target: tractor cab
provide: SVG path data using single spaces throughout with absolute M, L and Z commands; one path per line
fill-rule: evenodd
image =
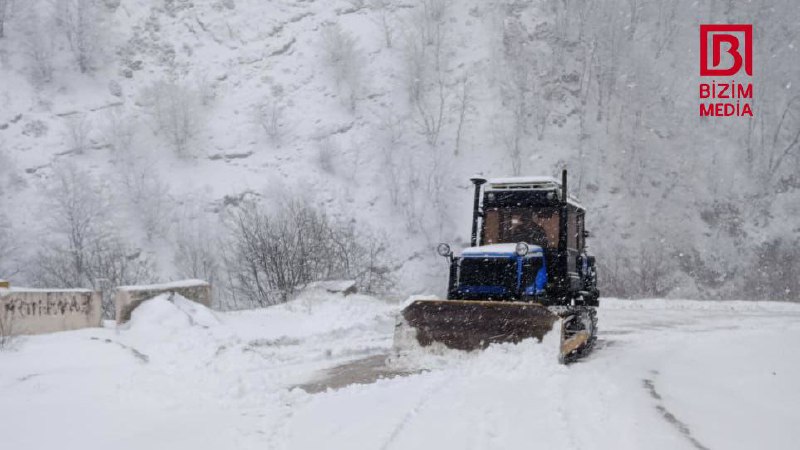
M 489 179 L 473 178 L 475 193 L 471 247 L 463 250 L 460 256 L 453 256 L 448 247 L 440 250 L 441 254 L 451 256 L 451 271 L 448 298 L 455 299 L 536 301 L 547 304 L 566 304 L 576 300 L 592 304 L 596 301 L 594 273 L 594 258 L 587 254 L 585 240 L 588 235 L 584 227 L 585 210 L 575 198 L 568 195 L 566 188 L 566 173 L 561 181 L 548 177 L 522 177 Z

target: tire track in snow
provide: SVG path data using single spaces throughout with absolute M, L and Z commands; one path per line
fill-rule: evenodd
M 431 401 L 432 397 L 441 391 L 451 380 L 446 377 L 443 380 L 435 384 L 434 387 L 428 390 L 422 395 L 420 399 L 411 410 L 407 412 L 394 429 L 388 438 L 381 447 L 381 450 L 388 450 L 394 443 L 400 434 L 420 411 L 424 408 L 427 403 Z
M 572 424 L 577 421 L 573 418 L 573 414 L 564 406 L 575 404 L 567 399 L 573 393 L 569 388 L 565 388 L 565 382 L 560 382 L 557 390 L 561 392 L 560 401 L 556 402 L 556 415 L 566 438 L 566 440 L 569 446 L 566 448 L 579 450 L 581 448 L 572 432 L 573 428 Z
M 130 354 L 140 362 L 145 364 L 149 363 L 150 359 L 149 356 L 141 352 L 134 348 L 113 340 L 107 338 L 103 339 L 96 337 L 90 337 L 90 340 L 103 342 L 106 343 L 116 344 L 121 348 L 130 352 Z
M 680 420 L 662 404 L 662 397 L 657 391 L 654 383 L 652 379 L 642 379 L 643 386 L 649 393 L 651 397 L 659 402 L 656 406 L 657 410 L 667 422 L 673 426 L 685 437 L 689 440 L 696 449 L 701 450 L 710 450 L 709 448 L 698 441 L 692 434 L 688 425 Z

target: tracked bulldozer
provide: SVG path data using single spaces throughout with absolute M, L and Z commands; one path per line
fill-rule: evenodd
M 440 244 L 436 251 L 449 261 L 449 278 L 447 300 L 415 300 L 400 313 L 394 341 L 413 339 L 422 346 L 440 343 L 449 348 L 468 351 L 485 348 L 492 343 L 517 342 L 530 338 L 542 340 L 545 335 L 555 329 L 560 330 L 559 360 L 566 364 L 590 352 L 596 339 L 596 308 L 599 304 L 595 260 L 586 250 L 586 239 L 589 235 L 584 226 L 585 208 L 567 192 L 567 171 L 563 170 L 561 180 L 542 177 L 522 177 L 495 179 L 471 178 L 474 188 L 474 200 L 471 245 L 456 256 L 448 244 Z

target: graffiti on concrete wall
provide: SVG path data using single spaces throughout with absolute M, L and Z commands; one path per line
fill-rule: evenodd
M 91 311 L 90 298 L 86 297 L 81 298 L 75 297 L 70 298 L 47 299 L 28 299 L 18 298 L 5 300 L 2 306 L 7 316 L 28 317 L 55 316 L 79 313 L 88 315 Z

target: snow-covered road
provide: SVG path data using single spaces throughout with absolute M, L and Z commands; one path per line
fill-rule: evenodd
M 419 354 L 383 365 L 391 345 L 394 315 L 402 305 L 356 295 L 345 297 L 312 291 L 289 304 L 257 311 L 217 314 L 187 302 L 156 299 L 138 308 L 129 326 L 26 337 L 16 342 L 15 350 L 0 352 L 0 438 L 4 449 L 162 449 L 537 449 L 795 449 L 800 444 L 800 354 L 793 345 L 800 340 L 800 306 L 780 303 L 604 300 L 600 310 L 600 340 L 597 350 L 585 360 L 567 367 L 557 364 L 555 338 L 549 335 L 544 342 L 495 346 L 478 353 Z

